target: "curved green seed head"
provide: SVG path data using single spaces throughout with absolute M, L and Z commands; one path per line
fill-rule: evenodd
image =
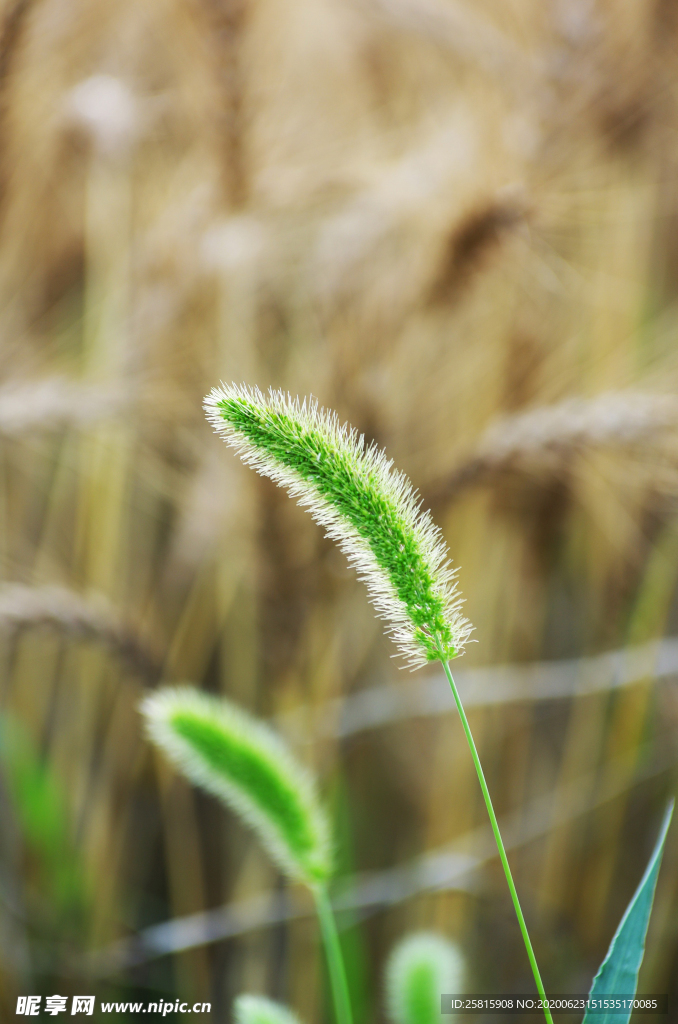
M 235 1024 L 299 1024 L 299 1019 L 290 1009 L 281 1004 L 262 996 L 246 994 L 242 994 L 235 999 L 233 1007 L 234 1019 Z
M 170 758 L 190 780 L 222 800 L 255 830 L 273 858 L 285 873 L 311 885 L 327 878 L 332 871 L 328 820 L 318 800 L 313 780 L 274 732 L 225 699 L 213 697 L 190 687 L 173 687 L 159 690 L 145 699 L 141 706 L 150 737 Z
M 442 1024 L 441 1011 L 441 993 L 459 993 L 463 974 L 463 961 L 458 948 L 446 939 L 434 933 L 421 932 L 406 936 L 393 950 L 388 961 L 386 971 L 386 990 L 387 1014 L 392 1024 Z
M 442 657 L 453 658 L 461 652 L 471 628 L 460 612 L 460 600 L 440 532 L 427 512 L 423 512 L 411 484 L 376 447 L 365 447 L 364 438 L 339 423 L 335 415 L 320 409 L 314 401 L 300 403 L 279 391 L 271 390 L 266 398 L 258 390 L 232 385 L 214 389 L 204 402 L 207 414 L 215 428 L 249 465 L 288 489 L 326 529 L 327 535 L 337 541 L 368 586 L 369 595 L 379 615 L 389 622 L 389 631 L 413 668 Z

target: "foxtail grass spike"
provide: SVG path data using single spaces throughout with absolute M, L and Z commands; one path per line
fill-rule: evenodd
M 215 428 L 249 465 L 288 489 L 325 529 L 328 536 L 336 540 L 367 585 L 370 597 L 378 614 L 389 623 L 388 630 L 411 667 L 460 654 L 471 628 L 460 612 L 461 603 L 440 531 L 421 505 L 409 481 L 375 445 L 366 446 L 363 436 L 339 422 L 335 414 L 320 409 L 314 400 L 300 401 L 273 389 L 266 398 L 259 390 L 233 385 L 215 388 L 205 400 L 205 411 Z
M 299 1018 L 287 1007 L 263 996 L 247 994 L 242 994 L 235 999 L 233 1007 L 234 1024 L 299 1024 Z
M 422 932 L 408 935 L 392 950 L 386 969 L 386 987 L 387 1015 L 392 1024 L 441 1024 L 441 993 L 459 993 L 463 974 L 463 960 L 456 946 L 441 936 L 434 933 Z
M 314 886 L 328 878 L 331 872 L 331 856 L 328 820 L 317 798 L 313 781 L 304 768 L 297 763 L 281 739 L 271 730 L 226 700 L 202 693 L 190 687 L 160 689 L 144 700 L 141 707 L 150 737 L 192 781 L 222 800 L 254 829 L 283 873 Z

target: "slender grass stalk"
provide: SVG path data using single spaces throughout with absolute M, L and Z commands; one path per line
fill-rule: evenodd
M 509 889 L 534 978 L 540 995 L 545 1002 L 546 995 L 534 952 L 508 861 L 496 816 L 472 733 L 449 665 L 441 649 L 440 660 L 450 685 L 479 781 L 498 851 Z M 544 1013 L 549 1024 L 554 1024 L 550 1011 L 544 1003 Z
M 316 886 L 313 891 L 323 940 L 326 952 L 335 1012 L 338 1024 L 352 1024 L 352 1014 L 349 990 L 342 953 L 333 910 L 325 886 Z

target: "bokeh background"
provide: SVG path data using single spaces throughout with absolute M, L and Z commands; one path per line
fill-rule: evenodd
M 210 999 L 213 1021 L 228 1021 L 233 995 L 248 989 L 290 1002 L 307 1024 L 329 1019 L 318 931 L 301 894 L 287 888 L 253 838 L 235 819 L 180 779 L 144 739 L 136 706 L 145 689 L 162 681 L 190 681 L 275 721 L 317 775 L 335 818 L 343 933 L 359 1024 L 382 1021 L 382 965 L 394 941 L 413 928 L 438 928 L 464 949 L 468 992 L 530 991 L 533 984 L 461 730 L 435 669 L 411 675 L 398 667 L 360 584 L 309 517 L 271 484 L 242 467 L 204 421 L 201 399 L 222 378 L 313 395 L 382 446 L 413 481 L 444 531 L 476 633 L 458 671 L 548 990 L 586 992 L 649 854 L 678 765 L 678 647 L 678 607 L 678 10 L 671 0 L 122 0 L 2 0 L 0 33 L 0 1014 L 14 1020 L 17 994 L 90 993 L 122 999 Z M 668 840 L 640 989 L 678 994 L 678 836 Z

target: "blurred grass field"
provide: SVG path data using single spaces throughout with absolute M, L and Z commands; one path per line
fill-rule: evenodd
M 388 683 L 424 685 L 398 669 L 360 584 L 308 516 L 272 485 L 244 469 L 206 424 L 201 399 L 222 378 L 313 395 L 379 444 L 411 478 L 444 531 L 476 633 L 462 668 L 585 658 L 678 633 L 678 15 L 669 0 L 482 0 L 156 0 L 155 4 L 90 0 L 3 0 L 0 19 L 0 1016 L 13 1019 L 18 994 L 95 991 L 121 998 L 209 998 L 215 1021 L 227 1021 L 233 996 L 248 989 L 290 1002 L 307 1024 L 328 1018 L 316 927 L 304 914 L 167 954 L 119 944 L 151 926 L 266 894 L 279 900 L 283 884 L 248 832 L 174 774 L 143 738 L 137 706 L 144 689 L 160 681 L 189 681 L 289 724 L 289 738 L 318 773 L 335 810 L 341 875 L 370 877 L 450 846 L 480 858 L 485 812 L 459 723 L 452 715 L 417 715 L 341 737 L 340 700 Z M 548 991 L 585 992 L 644 867 L 678 763 L 678 666 L 658 677 L 649 653 L 629 685 L 552 699 L 479 703 L 469 714 L 499 815 L 513 824 L 512 864 Z M 390 904 L 355 909 L 343 921 L 359 1022 L 382 1021 L 381 967 L 392 943 L 413 926 L 439 928 L 466 951 L 469 991 L 528 991 L 529 969 L 498 863 L 489 858 L 464 882 L 397 892 Z M 669 836 L 640 990 L 678 993 L 678 839 Z

